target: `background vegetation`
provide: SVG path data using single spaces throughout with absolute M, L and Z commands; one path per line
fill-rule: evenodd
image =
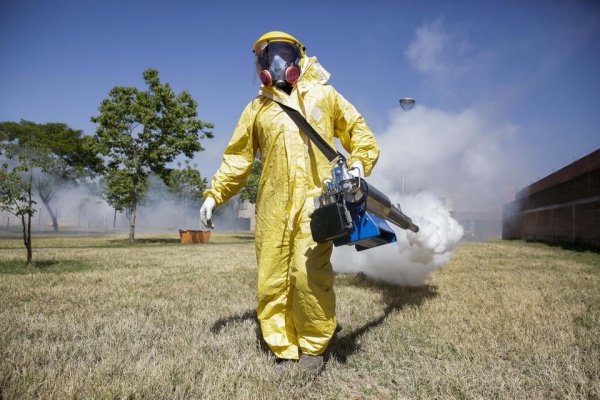
M 415 288 L 394 287 L 366 280 L 359 274 L 336 275 L 337 311 L 341 329 L 331 343 L 326 371 L 314 380 L 303 377 L 295 363 L 279 369 L 261 341 L 255 314 L 256 267 L 252 235 L 214 235 L 211 245 L 181 245 L 175 237 L 140 236 L 134 246 L 123 236 L 72 238 L 36 238 L 34 264 L 24 265 L 20 240 L 0 240 L 0 397 L 5 398 L 351 398 L 600 398 L 600 254 L 518 242 L 467 243 L 460 245 L 450 263 L 435 274 L 426 286 Z

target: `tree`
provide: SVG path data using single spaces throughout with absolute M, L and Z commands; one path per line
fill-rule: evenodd
M 0 166 L 0 210 L 8 212 L 18 217 L 21 221 L 23 232 L 23 238 L 27 253 L 27 264 L 31 264 L 32 260 L 31 223 L 35 210 L 34 206 L 35 202 L 32 198 L 33 166 L 31 161 L 23 156 L 17 156 L 18 163 L 11 162 L 12 166 L 6 161 Z M 14 157 L 11 153 L 11 148 L 3 144 L 0 153 L 10 161 Z
M 170 175 L 169 186 L 174 194 L 177 196 L 181 206 L 182 214 L 182 227 L 185 226 L 186 214 L 186 210 L 193 208 L 197 210 L 201 207 L 202 194 L 207 186 L 207 178 L 202 178 L 198 169 L 187 165 L 185 168 L 172 170 Z
M 37 124 L 30 121 L 22 120 L 18 122 L 0 122 L 0 140 L 5 145 L 12 144 L 12 152 L 23 160 L 29 160 L 33 179 L 32 185 L 52 219 L 53 230 L 58 232 L 58 222 L 55 210 L 53 210 L 51 203 L 54 197 L 56 188 L 69 184 L 75 183 L 100 171 L 102 164 L 101 160 L 92 149 L 92 137 L 84 136 L 82 131 L 69 128 L 65 123 L 55 123 Z
M 131 213 L 134 206 L 134 199 L 136 199 L 137 203 L 141 202 L 148 186 L 147 177 L 138 181 L 137 186 L 138 193 L 137 196 L 132 192 L 133 184 L 131 176 L 122 170 L 114 169 L 112 170 L 107 170 L 101 180 L 100 184 L 102 188 L 104 198 L 109 205 L 114 208 L 115 212 L 113 222 L 113 229 L 116 229 L 116 216 L 117 212 L 125 212 L 127 217 L 131 219 Z
M 141 91 L 134 87 L 114 87 L 109 93 L 109 97 L 103 100 L 99 108 L 100 114 L 90 119 L 99 125 L 95 135 L 97 152 L 107 157 L 106 164 L 109 170 L 118 170 L 121 175 L 121 183 L 129 186 L 126 192 L 130 206 L 130 225 L 129 240 L 134 243 L 137 204 L 144 191 L 143 187 L 150 173 L 158 174 L 166 183 L 170 171 L 167 165 L 181 155 L 191 158 L 195 152 L 204 150 L 199 140 L 213 137 L 212 133 L 206 130 L 214 126 L 210 123 L 204 122 L 197 118 L 197 103 L 187 91 L 175 94 L 168 83 L 160 83 L 158 70 L 150 68 L 143 72 L 144 81 L 148 86 L 148 91 Z
M 255 204 L 257 200 L 257 196 L 259 183 L 262 170 L 262 162 L 260 157 L 258 157 L 253 160 L 252 170 L 249 176 L 246 184 L 240 191 L 240 197 L 242 201 L 248 201 L 253 204 Z

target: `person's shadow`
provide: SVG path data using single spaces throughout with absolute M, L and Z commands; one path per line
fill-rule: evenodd
M 360 338 L 376 327 L 382 324 L 389 315 L 399 311 L 408 306 L 419 306 L 428 300 L 437 296 L 437 287 L 430 285 L 415 287 L 396 286 L 370 280 L 360 273 L 350 279 L 343 282 L 337 286 L 357 286 L 369 290 L 380 292 L 383 300 L 386 305 L 381 315 L 365 323 L 358 328 L 346 333 L 339 324 L 324 356 L 326 361 L 332 357 L 341 363 L 346 363 L 349 357 L 360 350 Z M 218 334 L 230 324 L 250 320 L 255 324 L 255 334 L 261 350 L 267 354 L 272 354 L 262 336 L 259 322 L 256 315 L 256 309 L 250 309 L 242 313 L 218 319 L 209 330 L 214 334 Z
M 220 318 L 211 326 L 210 330 L 214 335 L 218 334 L 229 325 L 235 323 L 246 321 L 252 321 L 255 325 L 254 329 L 257 341 L 261 350 L 266 354 L 272 354 L 263 338 L 262 333 L 260 328 L 260 324 L 257 317 L 257 313 L 256 309 L 250 309 L 240 314 L 236 314 L 231 316 Z
M 325 355 L 326 361 L 333 356 L 339 363 L 346 363 L 349 357 L 360 350 L 360 339 L 370 331 L 383 323 L 388 316 L 399 311 L 408 306 L 420 306 L 426 301 L 437 296 L 437 287 L 432 285 L 426 285 L 417 287 L 397 286 L 370 280 L 360 273 L 354 277 L 346 284 L 360 287 L 370 290 L 380 292 L 383 300 L 386 305 L 383 311 L 383 314 L 365 323 L 358 328 L 347 333 L 339 325 L 329 345 Z

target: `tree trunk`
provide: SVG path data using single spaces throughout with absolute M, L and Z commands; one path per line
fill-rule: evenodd
M 60 231 L 59 230 L 57 219 L 57 215 L 53 211 L 49 205 L 48 203 L 46 206 L 46 207 L 50 215 L 52 222 L 53 231 L 56 232 Z
M 42 202 L 46 208 L 46 212 L 47 210 L 49 215 L 50 213 L 50 217 L 52 220 L 52 229 L 54 232 L 58 232 L 58 218 L 50 206 L 50 200 L 46 197 L 42 196 L 40 192 L 40 199 L 42 199 Z
M 38 188 L 38 194 L 50 216 L 51 217 L 53 230 L 54 232 L 58 232 L 58 227 L 57 216 L 55 212 L 51 209 L 50 202 L 51 198 L 52 197 L 43 195 L 42 191 Z
M 31 218 L 33 213 L 32 202 L 32 195 L 31 191 L 32 185 L 33 175 L 34 174 L 30 173 L 28 189 L 28 196 L 27 200 L 28 204 L 28 209 L 26 213 L 21 213 L 21 218 L 23 230 L 23 238 L 27 253 L 27 263 L 28 265 L 32 263 L 32 257 L 31 234 Z
M 137 201 L 137 185 L 135 182 L 134 185 L 132 189 L 132 201 L 130 215 L 130 223 L 129 242 L 134 244 L 135 240 L 135 225 L 136 221 Z
M 31 225 L 32 213 L 28 213 L 27 216 L 27 263 L 30 264 L 32 263 L 32 248 L 31 229 Z
M 113 231 L 117 230 L 116 229 L 117 212 L 117 211 L 116 207 L 114 211 L 113 222 Z
M 27 236 L 28 228 L 27 230 L 26 215 L 21 213 L 20 217 L 22 225 L 23 239 L 24 245 L 26 249 L 27 259 L 27 264 L 31 264 L 32 260 L 32 254 L 30 242 L 28 235 Z
M 137 205 L 133 204 L 131 212 L 130 221 L 129 240 L 130 244 L 135 242 L 135 230 L 136 210 L 136 206 Z

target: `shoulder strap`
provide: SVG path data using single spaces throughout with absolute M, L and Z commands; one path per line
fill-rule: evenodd
M 338 158 L 346 159 L 345 157 L 335 149 L 330 146 L 309 123 L 300 112 L 281 103 L 277 102 L 281 107 L 296 124 L 317 147 L 331 163 Z

